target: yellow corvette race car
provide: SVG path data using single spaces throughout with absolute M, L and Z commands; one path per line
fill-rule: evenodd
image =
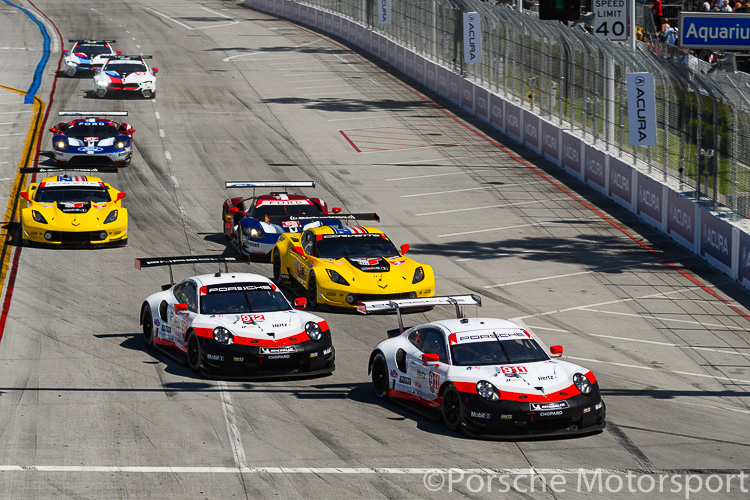
M 122 245 L 127 244 L 128 232 L 128 213 L 121 203 L 126 194 L 117 190 L 97 177 L 87 176 L 59 175 L 44 178 L 39 182 L 31 183 L 26 191 L 20 193 L 24 200 L 21 212 L 22 238 L 25 242 L 58 245 L 72 244 L 79 245 L 116 243 Z
M 360 301 L 425 297 L 433 297 L 435 290 L 435 280 L 431 266 L 419 263 L 404 256 L 410 245 L 402 245 L 399 251 L 384 233 L 373 227 L 333 225 L 324 225 L 324 220 L 310 225 L 300 233 L 282 233 L 272 251 L 273 276 L 277 283 L 296 281 L 306 289 L 308 301 L 311 306 L 320 305 L 349 308 L 355 308 Z M 340 214 L 327 217 L 341 220 L 354 217 Z

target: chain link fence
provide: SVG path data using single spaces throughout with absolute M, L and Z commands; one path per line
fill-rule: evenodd
M 683 50 L 657 42 L 639 43 L 635 52 L 625 43 L 615 43 L 596 37 L 579 26 L 570 26 L 554 21 L 540 21 L 535 13 L 520 13 L 505 5 L 472 0 L 391 0 L 392 22 L 388 25 L 378 25 L 376 9 L 381 5 L 375 0 L 310 0 L 305 3 L 340 14 L 382 34 L 519 105 L 578 135 L 587 142 L 612 154 L 701 201 L 711 200 L 714 209 L 745 218 L 750 217 L 750 82 L 746 75 L 717 72 L 707 73 L 710 66 Z M 658 145 L 630 147 L 628 137 L 626 73 L 649 72 L 655 77 Z M 483 63 L 465 64 L 463 60 L 462 12 L 478 12 L 481 16 Z

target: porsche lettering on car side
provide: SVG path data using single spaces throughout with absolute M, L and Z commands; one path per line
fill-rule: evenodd
M 132 140 L 135 130 L 126 123 L 119 123 L 103 118 L 109 116 L 128 116 L 128 111 L 91 112 L 81 111 L 60 111 L 59 116 L 84 116 L 69 122 L 62 122 L 49 129 L 53 133 L 52 142 L 54 159 L 58 167 L 85 165 L 106 165 L 129 166 L 133 153 Z
M 225 181 L 226 189 L 253 188 L 253 195 L 249 197 L 235 197 L 224 200 L 222 211 L 223 234 L 238 251 L 255 259 L 264 259 L 268 258 L 281 233 L 298 233 L 307 228 L 323 224 L 341 224 L 341 219 L 328 219 L 321 221 L 322 216 L 340 213 L 341 208 L 334 208 L 329 212 L 327 204 L 321 199 L 308 197 L 304 195 L 288 194 L 285 190 L 291 187 L 300 187 L 315 188 L 315 181 Z M 258 188 L 284 188 L 285 192 L 275 192 L 256 196 L 254 190 Z M 269 216 L 285 216 L 296 217 L 296 220 L 282 220 L 272 223 L 265 219 Z
M 605 428 L 605 406 L 601 398 L 597 379 L 591 371 L 578 365 L 557 359 L 562 355 L 562 346 L 552 346 L 548 355 L 540 340 L 529 331 L 511 321 L 480 317 L 468 318 L 463 316 L 460 306 L 481 305 L 481 299 L 473 294 L 419 299 L 363 302 L 358 305 L 358 312 L 365 313 L 396 310 L 401 333 L 379 343 L 371 353 L 368 368 L 376 395 L 381 398 L 391 397 L 411 401 L 440 412 L 447 427 L 475 436 L 514 439 L 552 435 L 567 435 L 593 433 Z M 423 324 L 404 330 L 401 314 L 402 310 L 452 304 L 456 309 L 456 318 Z
M 224 263 L 226 271 L 185 278 L 166 290 L 151 295 L 142 303 L 139 315 L 146 347 L 155 346 L 185 361 L 196 373 L 235 378 L 262 378 L 312 376 L 328 374 L 335 370 L 335 353 L 329 327 L 325 320 L 303 310 L 306 306 L 306 299 L 297 299 L 293 308 L 276 284 L 269 279 L 257 274 L 228 272 L 227 263 L 245 260 L 240 256 L 207 255 L 202 256 L 139 258 L 135 262 L 136 268 L 141 269 L 159 266 L 169 266 L 171 279 L 173 266 L 179 264 Z
M 121 55 L 110 57 L 107 61 L 94 75 L 93 80 L 94 85 L 93 92 L 95 97 L 103 98 L 114 93 L 130 95 L 139 94 L 145 98 L 154 98 L 156 94 L 156 75 L 158 68 L 152 68 L 145 62 L 153 56 L 137 55 Z
M 102 245 L 107 244 L 126 245 L 128 238 L 128 211 L 122 205 L 122 200 L 127 194 L 117 190 L 97 177 L 65 174 L 46 177 L 38 182 L 32 182 L 22 194 L 21 216 L 22 236 L 24 242 L 35 244 L 41 243 L 51 245 Z M 76 169 L 85 172 L 117 172 L 117 167 L 93 167 Z M 37 173 L 50 171 L 43 168 L 23 168 L 21 173 Z
M 65 75 L 69 77 L 75 76 L 77 72 L 84 71 L 96 71 L 111 57 L 120 55 L 121 51 L 113 49 L 111 44 L 115 43 L 115 40 L 97 40 L 87 39 L 81 40 L 73 39 L 68 41 L 74 45 L 69 49 L 64 51 L 63 58 L 63 70 Z
M 417 262 L 404 255 L 410 245 L 402 245 L 399 250 L 383 232 L 375 228 L 356 225 L 322 225 L 307 229 L 300 233 L 286 233 L 281 235 L 272 253 L 273 274 L 277 283 L 296 282 L 305 288 L 309 304 L 314 305 L 355 308 L 358 301 L 386 299 L 428 297 L 434 295 L 435 280 L 432 268 L 428 265 Z M 378 214 L 338 214 L 334 216 L 345 220 L 379 220 Z

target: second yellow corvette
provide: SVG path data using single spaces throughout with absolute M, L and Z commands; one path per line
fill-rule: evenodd
M 44 178 L 40 182 L 31 184 L 21 195 L 26 201 L 25 206 L 21 211 L 22 236 L 24 241 L 34 243 L 44 243 L 53 245 L 76 244 L 104 244 L 109 243 L 126 244 L 128 236 L 128 218 L 127 209 L 123 208 L 121 201 L 126 194 L 117 190 L 97 177 L 84 176 L 58 175 Z
M 359 301 L 390 299 L 429 297 L 435 294 L 435 280 L 431 266 L 417 262 L 404 256 L 410 245 L 401 245 L 400 252 L 383 232 L 372 227 L 322 225 L 305 230 L 301 233 L 282 233 L 272 252 L 273 274 L 277 283 L 293 280 L 300 283 L 306 290 L 309 303 L 313 306 L 317 304 L 354 309 Z

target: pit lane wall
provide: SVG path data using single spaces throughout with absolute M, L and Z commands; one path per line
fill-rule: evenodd
M 544 157 L 568 173 L 637 215 L 645 222 L 669 236 L 680 245 L 703 258 L 709 264 L 750 290 L 750 232 L 702 207 L 686 196 L 619 159 L 588 144 L 575 135 L 497 95 L 454 72 L 427 59 L 421 55 L 395 43 L 372 29 L 330 12 L 289 0 L 244 0 L 244 6 L 292 20 L 338 37 L 366 51 L 486 122 L 515 141 Z

